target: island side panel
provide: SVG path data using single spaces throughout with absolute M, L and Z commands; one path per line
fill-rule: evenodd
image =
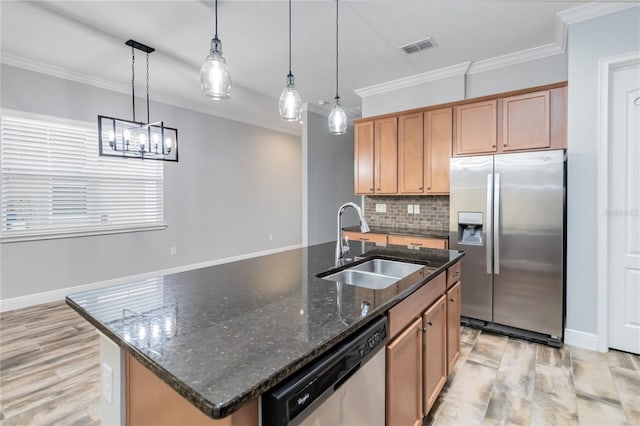
M 126 354 L 126 384 L 127 388 L 126 407 L 126 422 L 127 426 L 220 426 L 258 426 L 258 399 L 248 403 L 230 416 L 222 419 L 216 420 L 207 416 L 190 403 L 148 369 L 139 362 L 130 354 Z
M 100 338 L 100 367 L 101 421 L 102 425 L 121 425 L 125 424 L 125 366 L 124 351 L 114 342 L 98 331 Z

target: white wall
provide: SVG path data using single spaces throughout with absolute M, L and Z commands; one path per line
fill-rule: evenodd
M 303 241 L 309 245 L 336 240 L 337 225 L 336 220 L 337 209 L 343 204 L 350 201 L 360 204 L 360 197 L 354 196 L 354 138 L 353 127 L 349 126 L 346 135 L 337 136 L 329 134 L 327 117 L 308 111 L 305 116 L 303 131 L 303 159 L 306 179 L 305 184 L 306 195 L 304 200 L 307 220 L 307 233 L 303 237 Z M 344 226 L 355 225 L 359 223 L 355 214 L 350 209 L 344 215 Z
M 640 6 L 571 25 L 568 34 L 568 73 L 569 77 L 568 100 L 568 187 L 567 298 L 567 329 L 597 335 L 597 290 L 596 286 L 597 234 L 597 169 L 598 63 L 599 59 L 640 49 Z
M 179 163 L 164 163 L 165 190 L 164 195 L 166 230 L 2 244 L 0 254 L 0 296 L 3 300 L 177 266 L 300 244 L 301 240 L 301 145 L 299 137 L 162 104 L 151 103 L 151 121 L 164 120 L 166 125 L 179 128 Z M 99 113 L 124 118 L 130 117 L 130 96 L 9 66 L 1 65 L 1 107 L 95 123 Z M 177 255 L 170 256 L 169 247 L 177 247 Z
M 567 80 L 567 53 L 552 56 L 518 64 L 471 74 L 455 76 L 428 82 L 418 85 L 379 94 L 362 97 L 362 116 L 367 117 L 458 101 L 466 99 L 565 81 Z

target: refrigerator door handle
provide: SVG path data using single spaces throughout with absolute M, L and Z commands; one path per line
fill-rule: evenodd
M 493 211 L 492 213 L 493 205 L 493 175 L 488 173 L 487 178 L 487 203 L 486 216 L 487 214 L 486 222 L 487 226 L 486 235 L 486 270 L 487 274 L 492 274 L 492 263 L 493 255 L 492 244 L 493 236 L 492 229 Z
M 493 216 L 493 233 L 494 255 L 494 274 L 498 275 L 500 272 L 500 242 L 499 238 L 500 234 L 500 211 L 501 207 L 500 202 L 501 182 L 500 177 L 500 173 L 495 173 L 494 201 Z

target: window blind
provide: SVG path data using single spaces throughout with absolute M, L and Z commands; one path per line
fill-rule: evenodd
M 32 237 L 104 231 L 134 230 L 163 225 L 163 162 L 132 159 L 102 157 L 98 155 L 97 128 L 88 124 L 84 126 L 2 115 L 0 119 L 1 145 L 0 149 L 1 219 L 0 238 L 4 240 L 25 237 Z

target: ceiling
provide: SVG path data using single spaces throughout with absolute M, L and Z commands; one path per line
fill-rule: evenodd
M 280 121 L 276 103 L 287 75 L 287 2 L 225 0 L 219 4 L 219 34 L 233 80 L 231 100 L 213 101 L 200 96 L 199 69 L 208 52 L 213 30 L 212 1 L 180 1 L 79 1 L 1 2 L 1 49 L 5 63 L 7 57 L 52 67 L 58 71 L 110 83 L 126 92 L 130 79 L 130 50 L 123 42 L 131 38 L 156 48 L 151 57 L 151 98 L 181 106 L 296 134 L 300 134 L 300 124 Z M 361 102 L 353 90 L 469 61 L 478 61 L 554 42 L 556 13 L 579 5 L 574 2 L 510 2 L 439 0 L 341 0 L 340 5 L 340 93 L 345 108 L 357 115 Z M 335 93 L 335 0 L 313 1 L 293 0 L 293 68 L 297 86 L 305 101 L 315 105 L 322 101 L 331 101 Z M 399 50 L 399 46 L 431 36 L 437 44 L 435 48 L 409 55 Z M 137 70 L 139 88 L 144 84 L 142 65 Z

